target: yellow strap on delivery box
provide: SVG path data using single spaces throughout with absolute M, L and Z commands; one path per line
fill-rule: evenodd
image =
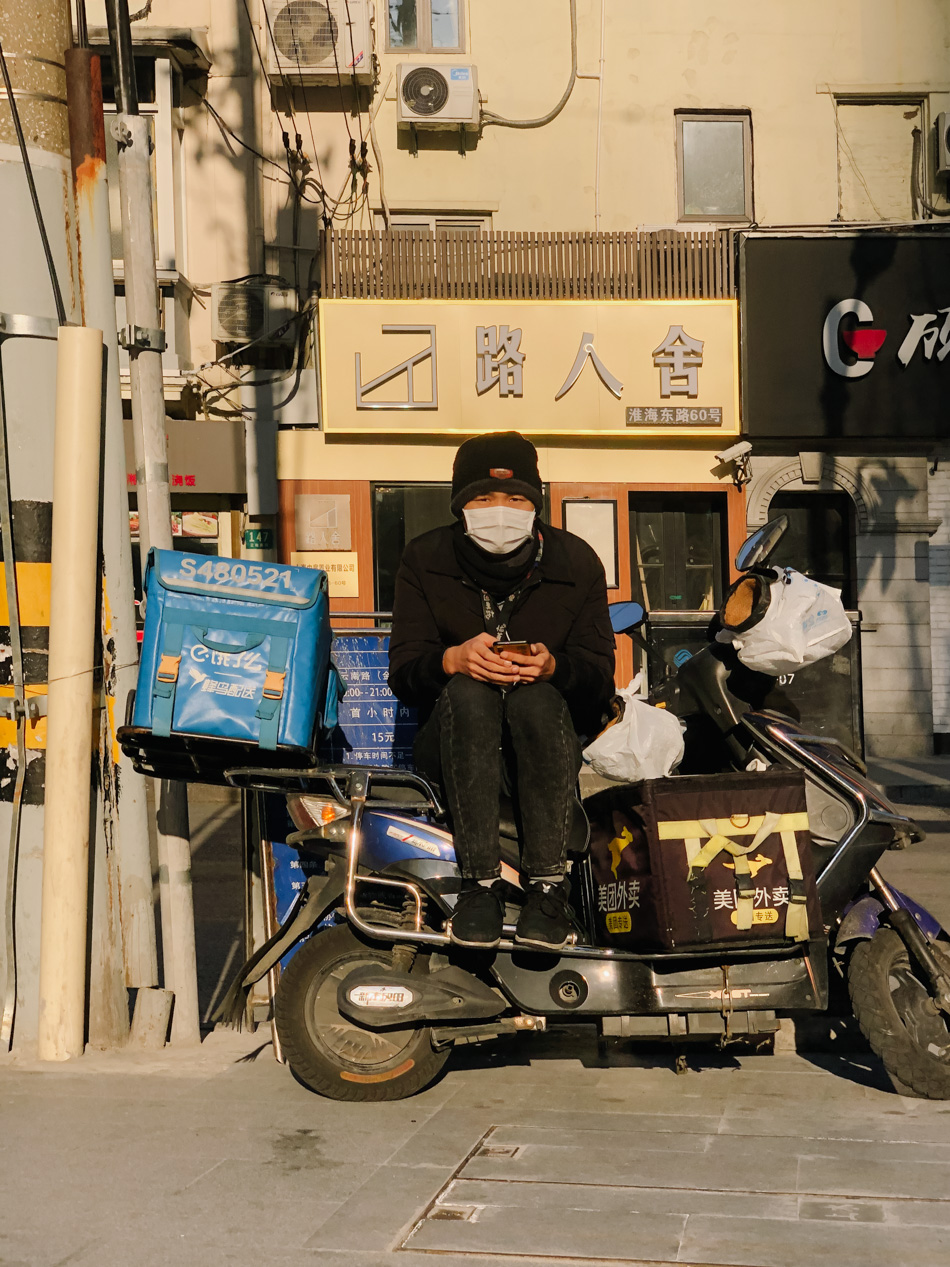
M 809 829 L 808 814 L 804 812 L 781 814 L 769 812 L 756 816 L 736 815 L 728 819 L 684 820 L 657 823 L 659 839 L 664 840 L 683 840 L 686 848 L 689 881 L 693 881 L 724 850 L 734 858 L 734 872 L 736 879 L 736 926 L 740 931 L 752 928 L 754 914 L 754 892 L 750 886 L 741 882 L 752 875 L 747 858 L 772 833 L 780 834 L 789 878 L 799 880 L 803 879 L 795 832 Z M 795 940 L 806 940 L 808 935 L 807 912 L 803 897 L 790 896 L 786 919 L 786 936 Z M 753 837 L 748 845 L 740 845 L 730 838 L 735 835 Z

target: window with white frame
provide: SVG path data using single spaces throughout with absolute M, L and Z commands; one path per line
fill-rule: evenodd
M 747 112 L 697 112 L 677 111 L 676 116 L 677 180 L 678 184 L 678 218 L 682 221 L 706 221 L 750 222 L 753 218 L 751 115 Z
M 156 265 L 160 272 L 186 272 L 183 256 L 184 232 L 182 202 L 181 145 L 183 129 L 179 124 L 178 113 L 181 97 L 181 74 L 171 58 L 154 55 L 136 55 L 134 60 L 140 113 L 147 119 L 153 149 L 152 158 L 153 225 L 156 247 Z M 122 260 L 122 246 L 116 142 L 109 127 L 109 115 L 115 113 L 115 98 L 110 65 L 106 50 L 102 50 L 104 112 L 106 116 L 106 143 L 113 259 Z
M 464 0 L 388 0 L 387 49 L 396 52 L 412 50 L 431 53 L 464 52 Z

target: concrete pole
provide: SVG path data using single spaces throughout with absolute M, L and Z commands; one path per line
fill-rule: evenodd
M 117 744 L 114 732 L 122 724 L 126 698 L 136 685 L 138 660 L 127 493 L 124 429 L 119 370 L 100 59 L 90 48 L 73 48 L 65 54 L 72 167 L 80 248 L 80 279 L 84 324 L 103 329 L 105 373 L 103 458 L 101 639 L 104 702 L 100 762 L 106 853 L 118 860 L 118 913 L 121 929 L 125 986 L 138 989 L 157 985 L 158 973 L 145 779 L 138 775 Z
M 47 639 L 51 534 L 53 425 L 55 411 L 56 343 L 18 337 L 3 341 L 2 360 L 18 602 L 23 632 L 22 671 L 28 695 L 45 695 L 48 670 Z M 72 42 L 69 0 L 0 0 L 0 34 L 26 141 L 26 147 L 69 320 L 77 320 L 78 312 L 63 54 Z M 37 1030 L 45 777 L 45 720 L 25 722 L 25 762 L 18 761 L 15 726 L 7 722 L 0 739 L 0 848 L 4 911 L 15 909 L 15 960 L 8 952 L 6 936 L 0 950 L 5 962 L 3 979 L 16 1000 L 5 999 L 6 1040 L 27 1054 L 36 1046 Z M 57 319 L 56 307 L 6 91 L 0 94 L 0 205 L 3 209 L 3 232 L 0 236 L 0 312 Z M 10 801 L 18 770 L 24 775 L 21 810 Z M 10 829 L 19 814 L 19 850 Z M 5 630 L 0 655 L 12 655 Z
M 161 355 L 160 318 L 155 262 L 149 141 L 146 119 L 138 114 L 127 0 L 107 0 L 106 7 L 118 111 L 111 125 L 117 142 L 125 281 L 127 332 L 130 336 L 130 371 L 140 533 L 143 570 L 149 548 L 172 549 L 171 519 Z M 175 992 L 171 1042 L 183 1045 L 200 1042 L 190 848 L 186 785 L 162 779 L 158 789 L 158 838 L 165 988 Z
M 81 1055 L 84 1050 L 86 965 L 95 644 L 98 577 L 99 474 L 102 391 L 102 331 L 86 327 L 62 327 L 59 332 L 54 467 L 47 743 L 47 782 L 43 866 L 43 887 L 38 1027 L 38 1058 L 59 1061 Z

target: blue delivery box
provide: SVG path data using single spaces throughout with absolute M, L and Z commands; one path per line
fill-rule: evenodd
M 145 576 L 145 622 L 138 682 L 130 723 L 140 740 L 145 731 L 159 741 L 195 737 L 208 741 L 237 741 L 262 753 L 293 749 L 311 752 L 322 731 L 335 725 L 340 683 L 330 661 L 331 634 L 326 573 L 315 569 L 152 549 Z

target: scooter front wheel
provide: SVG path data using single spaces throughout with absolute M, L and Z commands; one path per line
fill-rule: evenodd
M 312 1090 L 326 1097 L 344 1101 L 381 1101 L 402 1099 L 424 1088 L 435 1078 L 450 1055 L 449 1049 L 437 1051 L 432 1046 L 430 1028 L 423 1026 L 374 1031 L 360 1027 L 339 1013 L 336 996 L 341 982 L 355 969 L 369 964 L 392 965 L 392 951 L 360 939 L 348 925 L 340 925 L 312 936 L 296 953 L 280 981 L 275 1001 L 276 1026 L 286 1059 L 295 1076 Z
M 895 1088 L 900 1094 L 940 1100 L 950 1099 L 950 1019 L 933 1002 L 926 976 L 909 953 L 898 933 L 893 928 L 881 927 L 870 940 L 859 943 L 852 953 L 848 970 L 848 984 L 854 1013 L 872 1048 L 882 1060 Z M 947 953 L 935 947 L 942 958 Z

